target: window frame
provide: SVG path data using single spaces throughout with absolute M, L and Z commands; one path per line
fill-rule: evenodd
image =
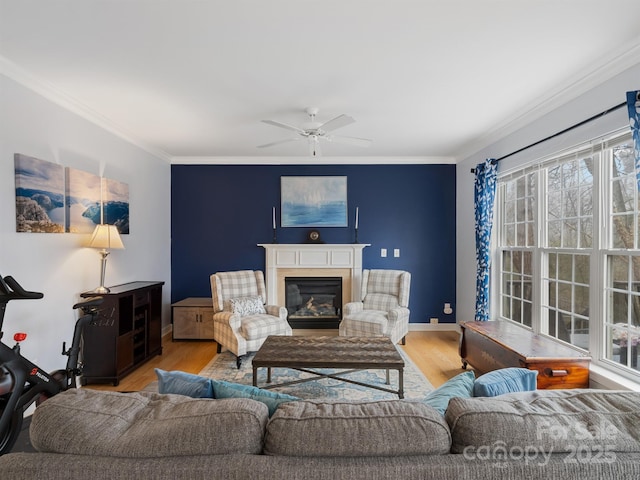
M 545 290 L 545 279 L 550 278 L 547 271 L 548 257 L 552 253 L 577 255 L 588 254 L 590 259 L 589 271 L 588 322 L 589 331 L 588 342 L 583 348 L 567 342 L 563 343 L 579 351 L 588 351 L 592 357 L 592 364 L 605 368 L 635 382 L 640 382 L 640 370 L 621 365 L 609 354 L 613 340 L 606 332 L 612 322 L 608 321 L 607 312 L 615 304 L 607 297 L 612 290 L 607 288 L 610 273 L 607 266 L 608 258 L 615 254 L 640 257 L 640 205 L 635 201 L 633 213 L 635 240 L 633 249 L 613 248 L 612 218 L 615 214 L 612 207 L 612 174 L 613 148 L 625 143 L 633 142 L 630 131 L 621 132 L 613 133 L 563 152 L 556 153 L 503 173 L 499 172 L 496 192 L 495 239 L 493 243 L 493 262 L 495 274 L 492 283 L 492 310 L 494 319 L 512 322 L 558 341 L 563 342 L 548 331 L 549 322 L 544 310 L 549 308 L 548 294 Z M 590 246 L 566 247 L 549 247 L 547 242 L 548 210 L 547 199 L 548 169 L 570 158 L 580 159 L 585 152 L 593 156 L 592 208 L 592 238 Z M 536 214 L 534 218 L 535 241 L 533 246 L 507 245 L 504 241 L 504 184 L 521 176 L 535 173 L 535 196 Z M 531 250 L 532 264 L 532 285 L 531 328 L 503 315 L 504 279 L 503 251 Z M 627 317 L 627 324 L 632 323 L 631 319 Z M 640 194 L 636 193 L 634 198 L 640 198 Z

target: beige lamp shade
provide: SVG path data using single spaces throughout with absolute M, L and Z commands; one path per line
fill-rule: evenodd
M 104 286 L 105 280 L 106 261 L 109 254 L 108 249 L 125 249 L 116 226 L 100 224 L 96 226 L 88 246 L 94 248 L 100 249 L 101 261 L 100 286 L 92 292 L 99 294 L 104 294 L 109 293 L 110 289 Z
M 124 249 L 124 246 L 116 226 L 100 224 L 96 226 L 88 246 L 93 248 L 110 249 Z

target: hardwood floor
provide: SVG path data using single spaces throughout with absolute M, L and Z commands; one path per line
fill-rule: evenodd
M 157 379 L 154 369 L 158 368 L 169 371 L 178 370 L 196 374 L 202 370 L 216 354 L 217 343 L 210 341 L 171 341 L 171 334 L 163 337 L 163 354 L 153 358 L 123 378 L 117 386 L 109 384 L 91 384 L 84 387 L 99 390 L 126 391 L 138 391 L 143 389 L 150 383 Z
M 455 376 L 463 372 L 461 360 L 459 354 L 459 345 L 460 333 L 453 331 L 418 331 L 407 334 L 406 345 L 401 346 L 431 383 L 436 388 Z
M 172 341 L 170 335 L 163 338 L 163 354 L 155 357 L 122 379 L 118 386 L 107 384 L 93 384 L 83 387 L 100 390 L 127 391 L 138 391 L 143 389 L 150 383 L 156 380 L 155 368 L 166 370 L 179 370 L 196 374 L 200 372 L 216 354 L 216 343 L 212 341 Z M 451 331 L 414 331 L 407 334 L 406 345 L 401 346 L 435 388 L 449 379 L 462 372 L 460 358 L 458 353 L 459 333 Z

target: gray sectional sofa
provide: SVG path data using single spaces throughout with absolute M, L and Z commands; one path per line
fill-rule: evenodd
M 640 393 L 593 390 L 543 391 L 509 394 L 491 398 L 453 398 L 444 416 L 422 402 L 393 400 L 364 403 L 326 403 L 299 401 L 281 404 L 270 419 L 265 404 L 249 399 L 210 400 L 143 392 L 127 394 L 80 389 L 63 393 L 45 402 L 35 411 L 30 430 L 32 442 L 39 453 L 13 453 L 0 457 L 0 477 L 14 480 L 39 478 L 56 479 L 325 479 L 329 480 L 424 479 L 511 479 L 616 480 L 640 478 Z

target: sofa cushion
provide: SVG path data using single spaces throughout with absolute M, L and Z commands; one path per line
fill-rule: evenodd
M 428 394 L 423 401 L 437 410 L 444 415 L 451 398 L 457 397 L 466 398 L 471 398 L 474 384 L 475 376 L 474 372 L 470 371 L 459 374 L 449 380 L 439 387 Z
M 210 378 L 208 378 L 180 371 L 165 371 L 156 367 L 155 372 L 158 379 L 158 393 L 163 394 L 176 394 L 188 396 L 194 398 L 213 398 L 213 390 Z
M 30 430 L 32 444 L 38 451 L 73 454 L 137 458 L 152 458 L 186 455 L 257 454 L 262 450 L 263 434 L 268 418 L 268 411 L 264 404 L 248 399 L 231 399 L 227 400 L 195 399 L 178 395 L 165 395 L 147 392 L 123 393 L 82 389 L 73 389 L 55 396 L 42 403 L 34 412 Z
M 601 390 L 576 389 L 572 390 L 540 390 L 533 392 L 513 393 L 491 398 L 451 399 L 445 417 L 451 429 L 453 453 L 468 453 L 478 448 L 525 449 L 535 449 L 537 453 L 586 452 L 640 452 L 640 392 L 624 392 Z
M 293 401 L 300 400 L 297 397 L 282 393 L 273 392 L 253 386 L 244 385 L 240 384 L 217 380 L 211 380 L 214 398 L 218 399 L 229 398 L 249 398 L 264 403 L 268 408 L 269 412 L 269 416 L 272 416 L 280 404 Z
M 531 391 L 536 390 L 538 371 L 523 368 L 512 367 L 495 370 L 480 376 L 475 381 L 473 387 L 473 397 L 491 397 L 509 393 Z
M 282 404 L 268 422 L 265 438 L 265 453 L 271 455 L 317 457 L 391 456 L 445 454 L 450 450 L 450 434 L 442 415 L 432 408 L 419 402 L 412 402 L 401 400 L 372 402 L 345 402 L 325 403 L 309 401 L 301 401 Z

